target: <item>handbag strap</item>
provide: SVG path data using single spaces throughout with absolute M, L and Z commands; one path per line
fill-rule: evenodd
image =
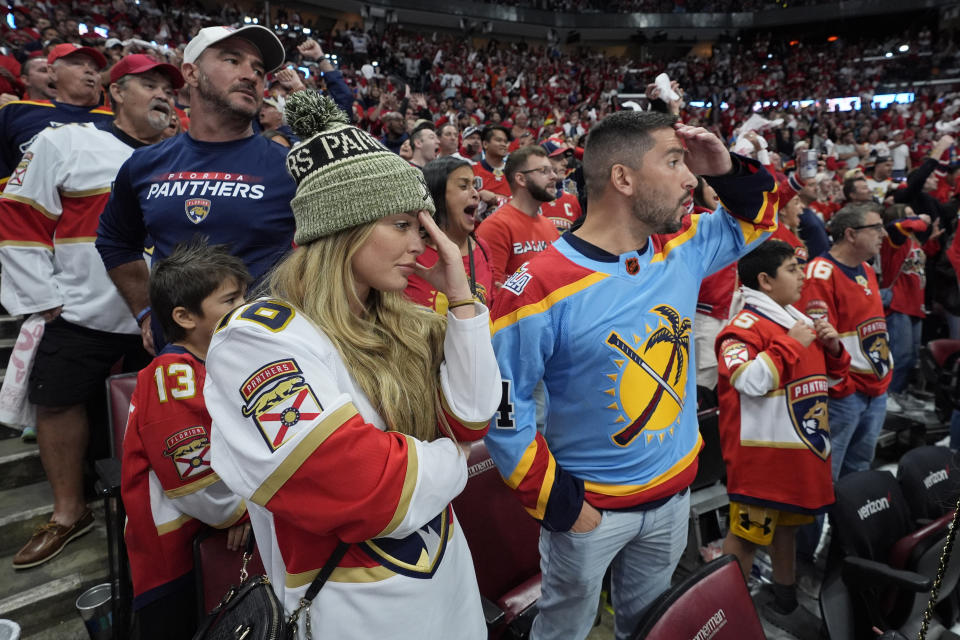
M 310 614 L 309 609 L 311 603 L 349 549 L 350 544 L 340 541 L 326 563 L 312 582 L 287 621 L 288 637 L 295 637 L 300 613 L 306 611 L 305 618 L 307 640 L 312 638 Z
M 339 542 L 337 546 L 324 566 L 315 578 L 309 587 L 303 598 L 308 604 L 313 600 L 343 558 L 350 546 L 350 543 Z

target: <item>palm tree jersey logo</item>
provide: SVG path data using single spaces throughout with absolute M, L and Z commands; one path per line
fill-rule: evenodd
M 616 400 L 606 408 L 616 411 L 615 424 L 624 424 L 622 428 L 610 437 L 617 446 L 626 447 L 643 434 L 642 444 L 662 443 L 665 438 L 673 436 L 683 409 L 685 397 L 692 323 L 689 318 L 683 318 L 672 306 L 660 305 L 651 310 L 659 320 L 658 328 L 653 329 L 647 324 L 647 338 L 641 339 L 639 335 L 625 336 L 613 330 L 606 339 L 606 344 L 614 353 L 613 362 L 617 369 L 617 373 L 608 373 L 607 377 L 614 382 L 614 387 L 604 392 Z

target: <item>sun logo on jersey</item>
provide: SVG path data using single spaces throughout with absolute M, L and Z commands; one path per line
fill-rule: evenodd
M 300 368 L 293 359 L 272 362 L 262 367 L 245 381 L 240 391 L 245 403 L 241 410 L 244 416 L 252 417 L 267 445 L 274 451 L 296 433 L 296 426 L 315 419 L 321 415 L 322 409 L 311 388 L 305 381 Z
M 206 430 L 201 426 L 194 426 L 178 432 L 167 438 L 165 442 L 166 446 L 163 455 L 171 459 L 181 480 L 185 482 L 191 482 L 211 471 L 209 456 L 210 443 Z
M 192 198 L 184 201 L 185 213 L 189 220 L 194 224 L 198 224 L 204 220 L 210 212 L 211 206 L 211 201 L 203 198 Z
M 824 376 L 809 376 L 789 383 L 785 388 L 789 415 L 799 440 L 824 461 L 828 458 L 831 451 L 827 407 L 828 382 Z
M 890 372 L 891 367 L 887 328 L 885 320 L 874 318 L 862 323 L 856 327 L 862 353 L 866 357 L 878 379 L 883 379 Z
M 647 325 L 647 336 L 644 340 L 634 333 L 631 340 L 614 331 L 606 338 L 606 345 L 616 354 L 612 360 L 620 372 L 607 375 L 617 386 L 604 392 L 617 399 L 606 408 L 618 411 L 614 424 L 627 423 L 624 427 L 610 437 L 617 446 L 626 447 L 644 433 L 643 443 L 663 442 L 664 438 L 673 435 L 683 408 L 686 388 L 692 321 L 688 318 L 682 318 L 675 309 L 667 305 L 660 305 L 651 310 L 660 322 L 656 330 Z

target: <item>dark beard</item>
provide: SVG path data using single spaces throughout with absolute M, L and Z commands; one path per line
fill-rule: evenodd
M 213 106 L 216 111 L 227 118 L 234 119 L 251 120 L 258 115 L 259 108 L 249 108 L 239 107 L 230 103 L 226 96 L 215 92 L 207 75 L 200 71 L 198 77 L 198 85 L 196 90 L 200 97 Z
M 639 199 L 633 202 L 632 212 L 635 218 L 648 226 L 653 234 L 668 234 L 678 232 L 682 227 L 683 217 L 676 217 L 677 208 L 681 205 L 679 204 L 672 206 L 658 204 L 649 200 Z
M 528 193 L 536 200 L 540 202 L 550 202 L 556 199 L 557 195 L 551 195 L 546 188 L 540 186 L 532 183 L 527 186 Z

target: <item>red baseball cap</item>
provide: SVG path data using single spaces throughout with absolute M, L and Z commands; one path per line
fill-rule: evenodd
M 57 60 L 75 54 L 82 54 L 86 55 L 95 61 L 99 69 L 103 69 L 107 64 L 105 57 L 98 50 L 88 47 L 83 47 L 70 43 L 62 43 L 52 48 L 47 58 L 47 63 L 52 64 Z
M 158 61 L 146 54 L 131 54 L 122 58 L 110 71 L 110 82 L 115 84 L 122 76 L 140 74 L 155 69 L 167 75 L 171 82 L 174 89 L 180 89 L 184 84 L 184 80 L 179 70 L 172 65 Z

